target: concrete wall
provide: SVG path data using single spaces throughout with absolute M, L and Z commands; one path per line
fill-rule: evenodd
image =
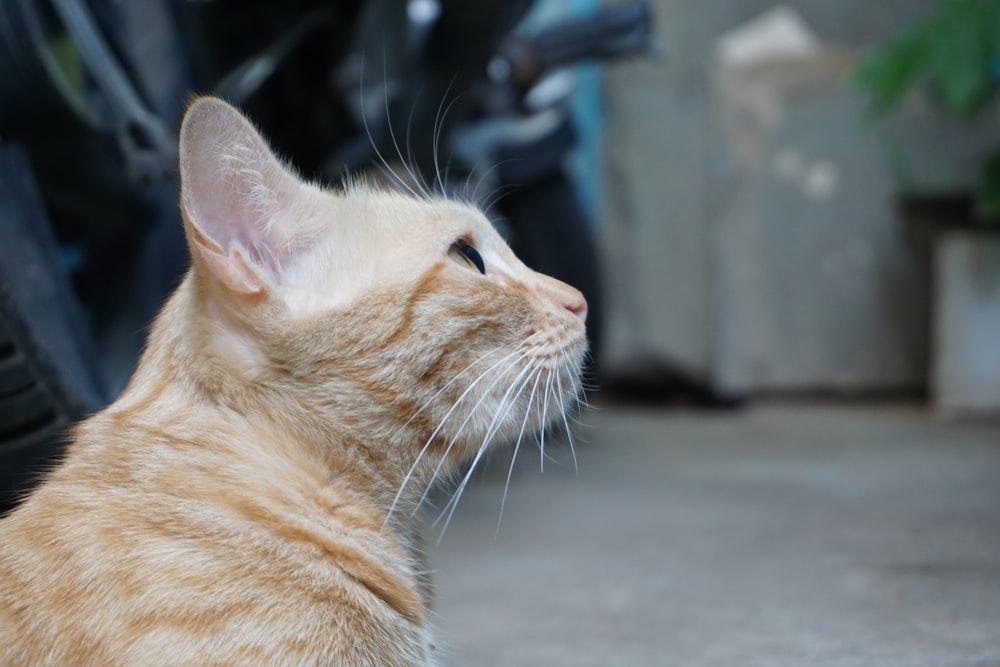
M 945 414 L 981 414 L 1000 415 L 1000 295 L 1000 236 L 966 231 L 953 231 L 942 236 L 935 253 L 936 283 L 935 287 L 936 305 L 934 335 L 938 353 L 934 361 L 932 390 L 935 406 Z
M 697 0 L 656 0 L 657 35 L 669 54 L 666 61 L 629 64 L 609 68 L 606 74 L 607 142 L 607 186 L 605 227 L 611 315 L 609 319 L 610 358 L 620 357 L 640 348 L 667 355 L 701 370 L 712 364 L 714 318 L 711 292 L 714 279 L 709 212 L 713 203 L 709 183 L 721 166 L 713 122 L 712 56 L 717 37 L 774 6 L 768 0 L 728 0 L 720 3 Z M 852 0 L 848 1 L 806 0 L 792 4 L 824 42 L 855 49 L 881 40 L 894 32 L 905 20 L 928 14 L 934 0 Z
M 832 52 L 719 71 L 715 99 L 713 155 L 721 162 L 710 180 L 706 226 L 710 231 L 711 377 L 716 385 L 731 392 L 817 388 L 845 390 L 920 386 L 926 376 L 928 304 L 927 248 L 913 248 L 894 211 L 894 184 L 871 128 L 858 123 L 864 112 L 863 100 L 842 84 L 856 65 L 850 53 Z
M 734 150 L 719 124 L 720 92 L 713 75 L 713 51 L 719 36 L 775 6 L 766 0 L 657 0 L 657 33 L 668 53 L 667 61 L 620 65 L 606 73 L 607 145 L 606 267 L 609 278 L 609 356 L 612 362 L 642 349 L 669 357 L 719 379 L 719 364 L 746 364 L 746 350 L 725 347 L 740 338 L 744 318 L 731 316 L 727 304 L 751 310 L 754 305 L 739 301 L 740 294 L 726 288 L 722 267 L 716 233 L 727 204 L 756 207 L 749 215 L 770 225 L 776 207 L 767 208 L 781 174 L 772 173 L 752 195 L 737 201 L 718 185 Z M 786 252 L 804 252 L 799 264 L 820 261 L 819 246 L 838 220 L 852 219 L 859 238 L 870 238 L 852 251 L 891 280 L 908 275 L 886 230 L 892 222 L 893 174 L 888 161 L 881 158 L 878 137 L 864 137 L 863 103 L 842 79 L 827 79 L 803 108 L 804 115 L 765 137 L 758 137 L 770 158 L 759 166 L 770 170 L 785 138 L 795 137 L 820 152 L 838 152 L 854 175 L 850 193 L 814 219 L 818 234 L 799 239 L 814 249 L 791 245 Z M 876 388 L 919 381 L 924 371 L 926 336 L 914 322 L 925 315 L 926 307 L 918 303 L 903 306 L 902 330 L 889 330 L 891 316 L 873 316 L 863 325 L 879 331 L 883 342 L 850 360 L 836 350 L 826 361 L 759 372 L 745 366 L 737 375 L 722 373 L 724 382 L 740 389 L 845 387 Z M 804 0 L 787 4 L 797 10 L 823 43 L 854 54 L 893 35 L 904 24 L 931 12 L 935 0 L 842 0 Z M 784 354 L 779 344 L 798 334 L 801 360 L 824 355 L 820 349 L 841 337 L 865 337 L 848 316 L 852 304 L 844 302 L 834 316 L 810 322 L 809 312 L 796 312 L 791 319 L 805 325 L 772 333 L 770 356 Z M 894 335 L 904 341 L 897 359 L 879 359 L 879 350 L 893 347 Z M 800 304 L 816 303 L 823 290 L 810 297 L 807 284 L 799 283 Z M 850 274 L 851 251 L 847 248 L 842 273 L 851 281 L 864 277 Z M 839 382 L 832 370 L 846 363 L 847 370 Z M 766 308 L 751 314 L 755 317 L 773 316 Z M 794 266 L 789 266 L 784 279 L 795 280 Z M 865 312 L 871 314 L 878 303 L 870 301 Z M 932 156 L 937 150 L 931 145 L 922 152 Z M 767 231 L 782 239 L 781 228 Z M 879 219 L 858 220 L 859 214 Z

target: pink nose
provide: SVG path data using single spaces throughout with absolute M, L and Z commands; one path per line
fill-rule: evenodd
M 587 317 L 588 309 L 588 305 L 586 300 L 580 292 L 574 289 L 575 293 L 572 298 L 568 298 L 563 300 L 564 307 L 578 317 L 581 322 L 585 322 Z
M 543 275 L 541 279 L 540 291 L 575 315 L 582 322 L 586 321 L 588 309 L 587 301 L 579 290 L 559 280 Z

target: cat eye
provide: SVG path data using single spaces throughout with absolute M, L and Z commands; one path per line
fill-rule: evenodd
M 453 243 L 449 252 L 449 256 L 456 261 L 467 266 L 468 268 L 477 270 L 480 274 L 485 274 L 485 264 L 483 259 L 479 252 L 471 245 L 463 241 L 457 241 Z

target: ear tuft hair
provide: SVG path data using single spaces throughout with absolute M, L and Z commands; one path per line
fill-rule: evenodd
M 240 292 L 254 286 L 253 274 L 259 281 L 277 283 L 295 248 L 294 230 L 274 224 L 280 212 L 293 203 L 303 186 L 276 158 L 258 132 L 242 114 L 230 105 L 216 98 L 203 97 L 195 99 L 187 110 L 180 133 L 181 204 L 193 253 L 205 255 L 214 273 L 226 284 L 234 276 L 239 276 Z M 246 266 L 225 266 L 226 263 Z

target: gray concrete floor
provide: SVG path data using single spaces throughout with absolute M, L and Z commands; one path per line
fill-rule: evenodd
M 915 408 L 862 408 L 785 405 L 718 414 L 600 409 L 584 416 L 577 445 L 578 473 L 567 450 L 558 449 L 540 474 L 537 448 L 521 452 L 498 533 L 497 519 L 507 469 L 500 456 L 468 491 L 439 546 L 432 549 L 441 642 L 447 665 L 783 667 L 792 665 L 982 667 L 1000 665 L 1000 424 L 939 421 Z

